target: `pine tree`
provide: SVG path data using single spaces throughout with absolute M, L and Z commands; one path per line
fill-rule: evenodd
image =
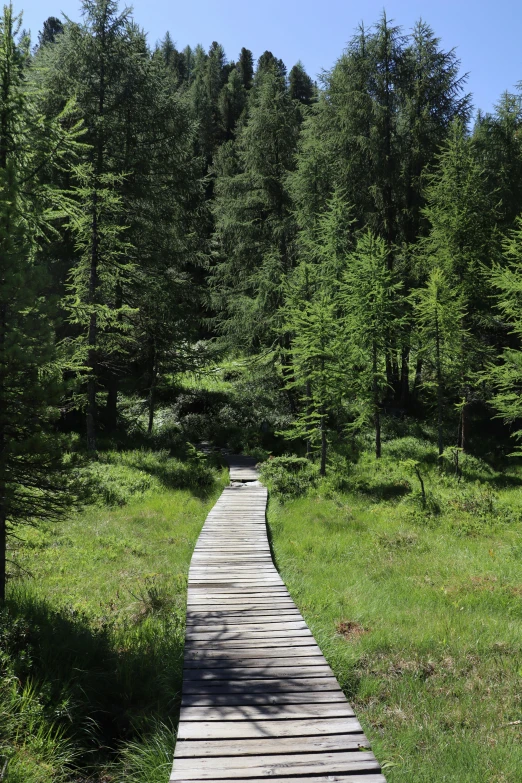
M 285 64 L 280 58 L 276 58 L 270 51 L 266 50 L 258 59 L 256 74 L 256 79 L 266 72 L 275 71 L 280 78 L 286 82 L 286 76 L 287 70 Z
M 117 392 L 121 380 L 133 372 L 131 361 L 149 361 L 136 346 L 142 343 L 143 323 L 154 323 L 154 305 L 146 289 L 149 281 L 152 290 L 158 290 L 158 277 L 162 279 L 165 298 L 170 293 L 164 270 L 173 269 L 169 280 L 184 278 L 191 271 L 179 272 L 181 266 L 195 261 L 195 250 L 186 251 L 188 245 L 200 246 L 199 239 L 186 243 L 185 233 L 196 237 L 195 222 L 208 221 L 200 209 L 202 194 L 200 170 L 193 157 L 195 130 L 187 98 L 175 91 L 171 71 L 164 58 L 150 55 L 144 34 L 133 23 L 128 11 L 118 13 L 115 3 L 99 0 L 85 5 L 84 25 L 68 24 L 58 42 L 42 55 L 47 107 L 50 113 L 66 95 L 74 95 L 84 120 L 91 149 L 82 166 L 77 169 L 76 193 L 84 207 L 82 217 L 91 216 L 91 238 L 87 241 L 85 220 L 75 221 L 76 241 L 66 300 L 67 338 L 83 352 L 88 331 L 90 343 L 83 377 L 90 449 L 94 451 L 96 419 L 112 431 L 117 425 Z M 86 262 L 90 257 L 90 289 L 86 288 Z M 90 324 L 87 330 L 85 320 L 88 310 Z M 151 312 L 135 315 L 138 308 Z M 156 313 L 165 312 L 164 306 L 158 306 Z M 102 416 L 100 402 L 106 400 Z
M 222 89 L 219 95 L 218 103 L 222 126 L 226 140 L 232 139 L 235 134 L 236 127 L 247 103 L 247 92 L 243 84 L 240 73 L 237 68 L 233 68 L 230 73 L 226 84 Z

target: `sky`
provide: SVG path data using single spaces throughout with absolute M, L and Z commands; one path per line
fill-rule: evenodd
M 522 3 L 518 0 L 435 0 L 412 2 L 408 0 L 366 0 L 362 3 L 344 0 L 198 0 L 134 0 L 134 19 L 148 34 L 151 46 L 168 31 L 179 48 L 200 43 L 207 49 L 214 40 L 222 44 L 229 60 L 235 59 L 243 46 L 252 50 L 256 59 L 267 49 L 284 61 L 289 70 L 299 59 L 313 78 L 332 67 L 361 21 L 370 26 L 378 19 L 385 7 L 387 16 L 407 32 L 421 16 L 430 25 L 446 50 L 455 48 L 462 65 L 462 73 L 469 72 L 467 91 L 472 93 L 474 107 L 489 112 L 505 90 L 513 90 L 518 81 L 522 81 L 522 47 L 519 42 L 522 25 Z M 13 0 L 15 10 L 24 12 L 24 27 L 31 30 L 34 42 L 47 16 L 61 16 L 63 12 L 71 19 L 80 20 L 80 0 Z

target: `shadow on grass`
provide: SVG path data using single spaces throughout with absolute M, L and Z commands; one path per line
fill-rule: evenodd
M 406 482 L 402 483 L 392 482 L 371 483 L 358 482 L 354 488 L 356 492 L 362 495 L 379 501 L 386 500 L 395 500 L 403 497 L 411 493 L 411 486 Z
M 44 601 L 15 588 L 5 606 L 0 609 L 0 675 L 14 675 L 21 691 L 26 683 L 34 683 L 34 697 L 43 708 L 43 720 L 61 727 L 74 746 L 82 772 L 91 774 L 117 759 L 122 743 L 153 734 L 158 722 L 178 722 L 182 677 L 183 625 L 178 615 L 153 616 L 118 628 L 102 617 L 97 627 L 85 616 L 66 608 L 57 611 Z M 23 738 L 30 729 L 23 725 L 24 718 L 21 714 L 17 733 Z

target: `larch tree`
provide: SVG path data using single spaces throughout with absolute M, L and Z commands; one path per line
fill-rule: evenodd
M 212 271 L 211 283 L 221 331 L 231 343 L 248 351 L 257 350 L 273 343 L 275 322 L 282 300 L 282 282 L 295 264 L 295 223 L 286 178 L 294 165 L 294 157 L 299 131 L 299 109 L 289 96 L 285 82 L 275 64 L 256 74 L 256 82 L 249 95 L 247 123 L 240 128 L 236 141 L 223 146 L 217 155 L 214 169 L 216 177 L 214 211 L 216 226 L 216 262 Z
M 423 387 L 435 389 L 437 416 L 437 435 L 439 458 L 444 454 L 444 405 L 447 393 L 455 390 L 461 377 L 465 361 L 466 330 L 464 325 L 465 311 L 464 300 L 457 283 L 437 265 L 431 270 L 425 286 L 416 290 L 412 295 L 414 328 L 419 345 L 418 349 L 424 363 Z
M 522 429 L 520 425 L 522 418 L 522 274 L 522 218 L 518 218 L 516 227 L 507 237 L 504 246 L 504 261 L 494 266 L 491 273 L 491 281 L 497 296 L 497 307 L 510 334 L 509 344 L 504 347 L 497 363 L 489 367 L 489 377 L 496 391 L 491 401 L 499 417 L 511 427 L 514 423 L 517 427 L 512 434 L 517 441 L 522 440 Z M 519 457 L 522 453 L 519 447 L 517 453 Z
M 361 235 L 354 250 L 348 256 L 339 294 L 342 315 L 343 341 L 348 359 L 345 363 L 349 373 L 346 379 L 347 396 L 354 419 L 354 426 L 358 427 L 371 420 L 375 434 L 375 453 L 377 458 L 381 458 L 381 407 L 388 389 L 388 381 L 386 371 L 386 358 L 391 349 L 392 341 L 401 328 L 402 309 L 400 300 L 401 284 L 389 263 L 389 251 L 385 240 L 368 230 Z
M 71 119 L 70 109 L 67 105 L 57 118 L 47 119 L 39 112 L 37 91 L 29 78 L 29 40 L 19 37 L 21 19 L 13 15 L 12 6 L 5 6 L 0 22 L 0 602 L 5 597 L 7 537 L 19 523 L 52 518 L 63 512 L 72 497 L 65 490 L 61 440 L 53 428 L 53 417 L 57 416 L 63 390 L 60 364 L 57 355 L 52 324 L 55 303 L 49 295 L 47 274 L 40 251 L 52 229 L 53 218 L 65 217 L 67 201 L 42 179 L 41 174 L 66 165 L 78 150 L 78 127 Z

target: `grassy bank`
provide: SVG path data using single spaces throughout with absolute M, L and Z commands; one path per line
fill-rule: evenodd
M 464 460 L 462 476 L 439 472 L 431 445 L 409 438 L 387 442 L 381 464 L 365 453 L 356 464 L 346 465 L 300 498 L 282 498 L 272 493 L 269 508 L 269 522 L 278 568 L 356 710 L 391 783 L 518 783 L 522 766 L 522 694 L 522 484 L 517 472 L 498 474 L 479 460 Z M 400 460 L 404 455 L 415 456 L 425 480 L 428 506 L 424 510 L 417 481 L 407 470 L 412 466 Z
M 0 770 L 7 759 L 5 783 L 34 783 L 136 781 L 143 783 L 165 783 L 171 766 L 180 690 L 187 574 L 192 551 L 203 522 L 226 480 L 223 471 L 170 458 L 166 453 L 138 451 L 122 453 L 110 452 L 81 470 L 93 493 L 93 504 L 64 522 L 19 531 L 23 541 L 17 543 L 16 561 L 29 574 L 11 581 L 9 599 L 0 619 Z

